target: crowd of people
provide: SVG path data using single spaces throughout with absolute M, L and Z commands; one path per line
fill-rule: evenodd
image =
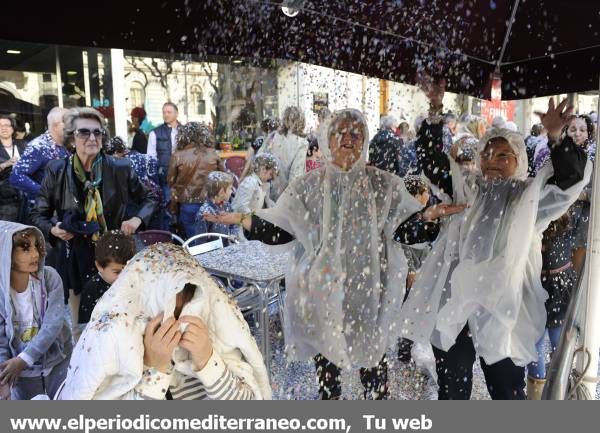
M 408 362 L 416 348 L 431 352 L 439 399 L 470 399 L 474 364 L 478 356 L 492 399 L 539 399 L 545 378 L 545 335 L 555 350 L 573 289 L 583 268 L 591 195 L 589 184 L 595 149 L 596 116 L 574 115 L 567 102 L 551 103 L 525 139 L 513 123 L 497 117 L 489 126 L 480 118 L 443 112 L 444 80 L 422 86 L 430 102 L 429 112 L 415 121 L 415 129 L 387 114 L 371 140 L 364 114 L 352 109 L 318 112 L 318 125 L 307 135 L 304 113 L 297 107 L 286 107 L 280 119 L 265 118 L 241 174 L 229 171 L 217 151 L 212 127 L 198 122 L 179 123 L 177 106 L 169 101 L 163 105 L 163 124 L 146 134 L 144 109 L 132 110 L 132 140 L 108 136 L 104 117 L 93 108 L 51 109 L 46 132 L 28 143 L 17 138 L 14 118 L 0 115 L 0 248 L 7 256 L 0 269 L 0 399 L 30 399 L 42 394 L 58 399 L 270 399 L 271 393 L 267 372 L 245 318 L 218 285 L 182 247 L 170 244 L 139 245 L 134 236 L 142 230 L 164 230 L 202 243 L 217 233 L 232 241 L 258 240 L 270 245 L 287 245 L 293 256 L 285 277 L 286 298 L 283 327 L 288 360 L 313 360 L 321 399 L 340 399 L 342 394 L 341 369 L 359 368 L 365 399 L 387 399 L 388 350 L 397 344 L 398 360 Z

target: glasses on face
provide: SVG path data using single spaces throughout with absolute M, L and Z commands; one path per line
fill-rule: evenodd
M 97 128 L 93 129 L 84 128 L 80 128 L 75 131 L 75 136 L 85 139 L 89 139 L 92 134 L 96 139 L 98 139 L 105 135 L 105 131 L 102 129 Z
M 516 159 L 516 154 L 512 152 L 501 152 L 497 153 L 488 151 L 489 152 L 480 152 L 480 156 L 482 160 L 491 161 L 495 161 L 503 163 L 507 162 L 512 158 Z

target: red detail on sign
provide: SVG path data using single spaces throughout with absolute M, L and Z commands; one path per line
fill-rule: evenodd
M 516 105 L 514 101 L 501 101 L 501 80 L 495 76 L 491 82 L 491 100 L 484 100 L 482 104 L 481 114 L 484 119 L 490 124 L 495 117 L 500 116 L 507 121 L 513 121 L 514 119 L 515 109 Z

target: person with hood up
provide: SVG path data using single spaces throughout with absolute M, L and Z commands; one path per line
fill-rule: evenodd
M 306 157 L 308 150 L 308 141 L 304 135 L 305 123 L 305 117 L 302 111 L 296 107 L 290 106 L 285 109 L 283 114 L 280 128 L 278 132 L 268 138 L 257 153 L 270 153 L 277 158 L 280 163 L 280 170 L 279 174 L 272 182 L 270 197 L 272 201 L 276 201 L 286 188 L 289 183 L 305 174 L 306 170 Z
M 257 239 L 269 244 L 290 243 L 293 258 L 286 272 L 286 291 L 284 334 L 289 358 L 293 360 L 315 360 L 319 384 L 319 394 L 321 399 L 339 399 L 341 395 L 340 373 L 342 368 L 360 367 L 365 398 L 387 399 L 387 364 L 384 356 L 388 347 L 395 343 L 400 335 L 399 311 L 402 300 L 407 271 L 407 263 L 400 244 L 394 241 L 395 232 L 403 221 L 423 207 L 407 190 L 401 178 L 367 164 L 368 142 L 368 129 L 364 115 L 357 110 L 345 109 L 334 113 L 323 130 L 324 136 L 319 142 L 325 158 L 324 165 L 291 182 L 273 208 L 259 210 L 254 214 L 231 213 L 204 217 L 225 224 L 237 223 L 243 225 L 248 239 Z M 451 213 L 462 206 L 440 206 L 437 211 Z
M 72 340 L 70 328 L 66 321 L 64 305 L 64 295 L 62 282 L 58 274 L 53 268 L 45 266 L 44 238 L 40 230 L 34 227 L 0 220 L 0 252 L 5 258 L 0 263 L 0 287 L 2 292 L 0 296 L 0 399 L 28 400 L 39 394 L 51 394 L 56 392 L 66 375 L 72 348 Z
M 62 400 L 165 399 L 168 390 L 174 400 L 207 399 L 271 399 L 271 389 L 262 356 L 238 307 L 184 248 L 171 244 L 154 244 L 140 252 L 128 263 L 110 289 L 106 291 L 93 310 L 90 321 L 74 350 L 67 377 L 56 398 Z
M 546 313 L 544 305 L 547 295 L 540 281 L 542 267 L 541 246 L 542 234 L 551 221 L 561 216 L 577 198 L 591 177 L 591 164 L 587 163 L 584 149 L 576 145 L 570 137 L 560 138 L 561 129 L 568 122 L 572 108 L 566 108 L 566 99 L 556 107 L 551 99 L 547 113 L 540 115 L 552 145 L 552 164 L 546 165 L 536 178 L 527 178 L 527 156 L 522 135 L 506 129 L 490 128 L 480 142 L 477 172 L 463 173 L 454 160 L 443 153 L 441 115 L 445 81 L 425 84 L 424 88 L 430 100 L 430 115 L 420 129 L 417 150 L 421 165 L 429 179 L 456 202 L 469 204 L 469 208 L 462 214 L 451 218 L 441 229 L 437 240 L 419 272 L 414 285 L 402 309 L 402 335 L 416 342 L 433 344 L 437 366 L 439 399 L 470 399 L 472 384 L 472 370 L 477 354 L 480 358 L 489 393 L 493 399 L 525 399 L 525 365 L 537 359 L 536 344 L 546 328 Z

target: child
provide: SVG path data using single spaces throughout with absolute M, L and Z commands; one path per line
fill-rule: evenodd
M 421 267 L 421 265 L 431 248 L 431 244 L 435 239 L 439 231 L 439 224 L 435 221 L 428 221 L 425 216 L 427 212 L 417 214 L 406 222 L 403 226 L 402 235 L 395 238 L 396 241 L 403 243 L 402 247 L 407 260 L 408 268 L 408 273 L 406 281 L 406 290 L 404 296 L 405 301 L 415 280 L 417 270 Z M 430 200 L 430 185 L 425 177 L 417 175 L 409 175 L 404 177 L 404 183 L 408 192 L 424 206 L 427 206 Z M 398 359 L 403 362 L 409 362 L 411 358 L 412 341 L 402 338 L 399 340 Z
M 308 172 L 318 168 L 323 165 L 323 155 L 319 149 L 318 140 L 313 140 L 309 145 L 306 161 L 306 172 Z
M 72 338 L 65 314 L 63 285 L 58 273 L 53 269 L 44 265 L 45 255 L 43 234 L 36 228 L 0 220 L 0 251 L 6 258 L 0 262 L 0 283 L 3 293 L 0 297 L 0 399 L 28 400 L 39 394 L 54 395 L 65 378 L 72 350 Z
M 404 336 L 416 342 L 433 343 L 438 375 L 438 399 L 470 399 L 472 384 L 472 368 L 478 354 L 492 399 L 525 399 L 525 365 L 537 359 L 536 344 L 545 329 L 546 315 L 543 303 L 547 297 L 539 278 L 541 271 L 541 234 L 551 221 L 562 215 L 577 198 L 589 180 L 592 166 L 586 162 L 585 150 L 575 145 L 572 139 L 560 137 L 561 129 L 568 121 L 571 109 L 566 107 L 566 99 L 556 107 L 551 98 L 547 113 L 540 115 L 552 143 L 552 162 L 534 178 L 527 178 L 528 160 L 522 136 L 514 131 L 491 128 L 480 141 L 477 172 L 465 173 L 453 160 L 443 153 L 441 116 L 444 81 L 427 86 L 430 103 L 429 117 L 422 125 L 417 142 L 417 153 L 420 165 L 429 179 L 454 200 L 471 205 L 462 216 L 450 220 L 442 229 L 431 252 L 425 262 L 402 310 Z
M 253 212 L 266 207 L 271 207 L 275 204 L 269 199 L 269 182 L 277 175 L 279 166 L 276 158 L 271 153 L 261 153 L 254 158 L 252 166 L 252 174 L 243 179 L 237 190 L 231 206 L 234 211 L 244 213 Z
M 229 202 L 232 193 L 233 185 L 233 176 L 228 173 L 220 171 L 213 171 L 208 175 L 205 188 L 206 192 L 206 199 L 200 208 L 196 216 L 196 234 L 209 233 L 219 233 L 232 236 L 236 236 L 237 228 L 235 224 L 228 225 L 210 222 L 204 218 L 204 214 L 217 215 L 224 212 L 231 212 L 231 206 Z
M 135 243 L 132 237 L 124 235 L 121 231 L 113 230 L 102 235 L 95 245 L 95 265 L 98 271 L 85 285 L 81 295 L 78 319 L 79 326 L 82 330 L 90 319 L 91 314 L 97 302 L 116 280 L 120 273 L 127 263 L 135 254 Z
M 527 396 L 529 400 L 540 400 L 544 386 L 546 374 L 545 367 L 545 337 L 547 332 L 550 342 L 552 354 L 558 345 L 563 323 L 578 277 L 572 258 L 573 252 L 578 248 L 585 248 L 584 240 L 586 227 L 583 221 L 583 215 L 581 205 L 577 202 L 570 207 L 568 212 L 557 220 L 553 221 L 544 233 L 542 243 L 542 273 L 541 277 L 542 285 L 547 292 L 549 296 L 545 304 L 547 315 L 546 330 L 536 345 L 538 359 L 527 366 Z

